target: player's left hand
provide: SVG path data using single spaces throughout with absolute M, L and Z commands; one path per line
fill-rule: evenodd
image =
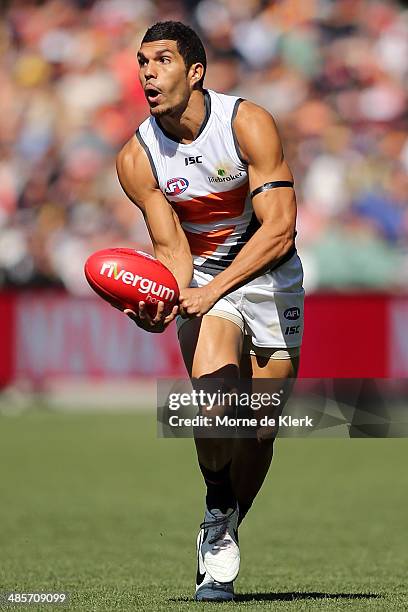
M 186 288 L 181 290 L 179 300 L 180 310 L 180 314 L 185 317 L 200 317 L 208 312 L 219 298 L 219 296 L 207 285 L 200 288 Z
M 175 318 L 178 312 L 178 306 L 174 306 L 170 314 L 166 315 L 164 311 L 165 306 L 163 302 L 159 301 L 157 308 L 156 315 L 154 316 L 148 312 L 145 302 L 139 302 L 138 312 L 130 309 L 125 309 L 124 313 L 138 325 L 142 329 L 151 333 L 162 333 Z

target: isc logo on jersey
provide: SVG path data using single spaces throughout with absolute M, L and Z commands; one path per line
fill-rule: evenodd
M 167 180 L 165 192 L 167 195 L 174 196 L 180 195 L 182 193 L 187 189 L 189 185 L 189 181 L 187 179 L 180 177 L 176 177 L 178 178 L 174 178 Z

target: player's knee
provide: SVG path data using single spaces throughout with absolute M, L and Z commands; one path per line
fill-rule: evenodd
M 216 357 L 209 354 L 204 357 L 198 362 L 193 364 L 192 376 L 193 378 L 204 379 L 215 379 L 221 384 L 225 384 L 226 381 L 237 381 L 239 378 L 239 367 L 232 359 L 230 362 L 226 360 L 218 361 Z
M 202 415 L 221 418 L 226 417 L 232 417 L 235 412 L 238 400 L 238 388 L 239 384 L 237 367 L 232 364 L 229 364 L 210 374 L 205 374 L 199 377 L 193 379 L 193 385 L 199 401 L 199 413 Z

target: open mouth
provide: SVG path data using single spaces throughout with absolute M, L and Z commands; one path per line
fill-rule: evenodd
M 150 87 L 146 87 L 145 90 L 145 94 L 146 98 L 149 103 L 158 103 L 161 95 L 161 92 L 156 89 L 157 88 Z

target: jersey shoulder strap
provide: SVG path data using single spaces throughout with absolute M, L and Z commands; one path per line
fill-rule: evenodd
M 239 161 L 244 166 L 248 165 L 241 154 L 237 137 L 236 136 L 234 128 L 234 121 L 238 111 L 240 104 L 245 100 L 241 97 L 218 93 L 212 90 L 208 90 L 211 96 L 212 104 L 212 110 L 224 124 L 229 127 L 232 136 L 234 149 Z
M 134 134 L 143 148 L 149 160 L 153 175 L 157 183 L 159 183 L 158 173 L 154 161 L 151 150 L 154 150 L 154 144 L 156 140 L 155 129 L 154 123 L 152 117 L 148 117 L 139 127 Z

